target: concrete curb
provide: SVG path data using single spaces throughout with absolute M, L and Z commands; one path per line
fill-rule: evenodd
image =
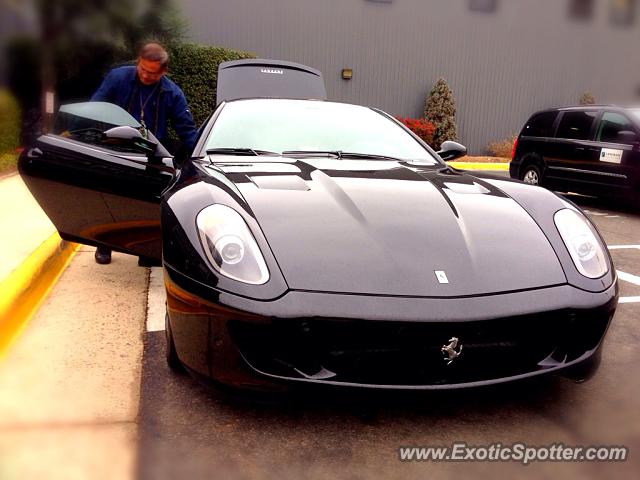
M 505 171 L 509 171 L 509 163 L 496 163 L 474 162 L 449 162 L 448 164 L 453 167 L 457 169 L 466 170 L 482 170 Z
M 13 342 L 18 336 L 47 295 L 77 250 L 79 245 L 61 240 L 58 234 L 54 233 L 35 250 L 27 259 L 6 278 L 0 282 L 0 360 L 4 356 Z

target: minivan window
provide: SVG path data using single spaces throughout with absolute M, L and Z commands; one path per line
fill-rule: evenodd
M 526 136 L 541 137 L 549 137 L 553 135 L 553 126 L 558 112 L 554 111 L 549 112 L 545 112 L 534 115 L 527 123 L 524 128 L 522 134 Z
M 599 141 L 613 143 L 620 143 L 619 133 L 623 131 L 634 131 L 634 128 L 626 117 L 622 114 L 611 112 L 605 112 L 600 122 L 596 139 Z
M 569 111 L 564 113 L 559 125 L 556 137 L 561 138 L 583 140 L 589 139 L 589 135 L 594 121 L 598 114 L 598 111 Z

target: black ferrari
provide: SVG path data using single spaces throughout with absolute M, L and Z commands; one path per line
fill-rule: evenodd
M 497 383 L 557 372 L 575 379 L 587 379 L 599 365 L 603 339 L 616 308 L 618 297 L 617 276 L 605 244 L 591 221 L 574 204 L 542 188 L 507 179 L 468 175 L 443 162 L 466 154 L 463 146 L 447 141 L 437 153 L 395 119 L 378 109 L 327 101 L 321 72 L 298 64 L 260 60 L 222 63 L 218 78 L 218 106 L 203 127 L 191 158 L 178 162 L 125 111 L 113 105 L 96 102 L 62 106 L 56 133 L 42 136 L 20 156 L 20 174 L 64 239 L 139 256 L 142 265 L 163 265 L 167 299 L 166 333 L 168 364 L 203 379 L 249 389 L 276 390 L 302 384 L 391 389 L 449 389 Z

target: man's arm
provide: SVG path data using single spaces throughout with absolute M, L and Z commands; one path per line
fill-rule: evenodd
M 176 95 L 171 114 L 171 120 L 173 127 L 181 140 L 191 153 L 195 145 L 198 133 L 196 126 L 191 113 L 188 107 L 184 94 L 180 93 Z
M 91 97 L 90 101 L 100 101 L 112 103 L 115 99 L 114 94 L 115 84 L 116 84 L 114 71 L 112 69 L 107 75 L 100 86 Z

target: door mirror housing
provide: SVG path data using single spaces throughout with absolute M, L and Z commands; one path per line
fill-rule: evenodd
M 437 152 L 440 157 L 445 161 L 449 161 L 465 156 L 467 153 L 467 148 L 463 145 L 459 143 L 452 141 L 444 141 L 441 146 L 441 150 Z
M 155 154 L 158 147 L 158 143 L 152 140 L 144 138 L 141 132 L 136 128 L 129 126 L 120 126 L 109 129 L 103 133 L 104 144 L 111 144 L 120 145 L 151 156 Z

